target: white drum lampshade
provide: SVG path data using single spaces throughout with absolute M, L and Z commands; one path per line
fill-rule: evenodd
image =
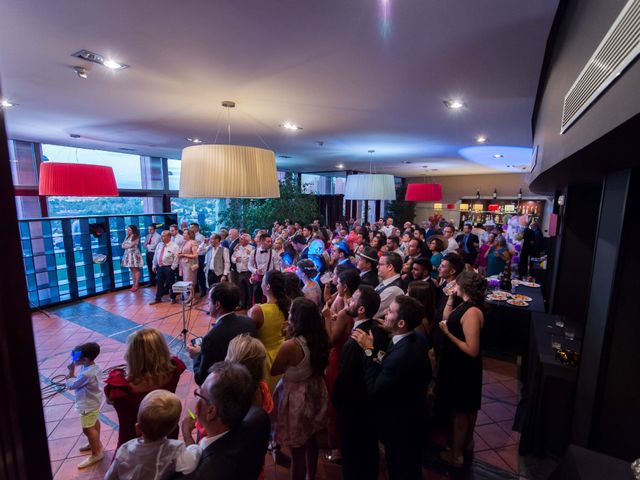
M 346 180 L 345 191 L 345 200 L 396 200 L 396 195 L 394 178 L 392 175 L 380 174 L 358 174 L 356 175 L 349 175 Z
M 194 145 L 183 149 L 181 165 L 179 197 L 187 198 L 280 198 L 275 156 L 272 151 L 260 148 L 243 146 L 227 145 Z

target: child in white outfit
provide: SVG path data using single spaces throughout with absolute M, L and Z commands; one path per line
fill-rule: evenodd
M 102 372 L 99 366 L 93 362 L 100 352 L 100 347 L 97 343 L 91 342 L 76 346 L 71 353 L 72 357 L 72 363 L 68 365 L 68 373 L 65 384 L 67 389 L 75 391 L 76 400 L 75 405 L 76 410 L 80 415 L 80 420 L 83 432 L 88 438 L 88 444 L 79 448 L 81 452 L 91 452 L 91 456 L 82 461 L 78 466 L 80 470 L 103 460 L 103 446 L 100 439 L 100 423 L 98 419 L 102 402 L 104 398 L 102 382 Z M 81 367 L 76 377 L 75 370 L 76 366 Z
M 187 474 L 193 472 L 198 465 L 201 455 L 201 451 L 197 445 L 186 446 L 183 442 L 166 438 L 176 427 L 180 418 L 182 408 L 179 398 L 174 394 L 166 390 L 155 390 L 146 395 L 140 404 L 135 431 L 142 436 L 129 441 L 120 446 L 114 460 L 104 478 L 106 480 L 163 480 L 171 478 L 175 473 Z

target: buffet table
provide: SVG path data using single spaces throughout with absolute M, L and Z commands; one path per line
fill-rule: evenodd
M 523 285 L 519 285 L 515 288 L 514 293 L 525 295 L 532 299 L 527 307 L 512 306 L 505 301 L 486 301 L 489 307 L 482 331 L 482 347 L 484 351 L 500 353 L 508 353 L 522 356 L 526 356 L 529 344 L 530 325 L 533 313 L 544 313 L 545 306 L 541 288 L 537 287 L 527 287 Z
M 563 453 L 569 444 L 578 367 L 566 365 L 557 360 L 555 346 L 580 352 L 583 326 L 566 320 L 562 316 L 539 313 L 533 313 L 531 324 L 530 347 L 528 357 L 528 373 L 523 390 L 523 397 L 519 405 L 517 418 L 521 418 L 521 424 L 516 426 L 521 432 L 519 451 L 521 455 L 532 453 L 542 457 L 548 453 L 559 455 Z M 568 328 L 574 332 L 574 339 L 568 339 L 565 334 Z M 561 328 L 557 323 L 564 324 Z

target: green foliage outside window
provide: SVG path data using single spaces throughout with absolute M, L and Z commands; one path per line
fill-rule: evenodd
M 286 219 L 306 223 L 310 223 L 319 216 L 319 210 L 315 196 L 301 193 L 292 175 L 287 175 L 280 183 L 280 198 L 266 199 L 231 199 L 226 210 L 221 211 L 218 216 L 218 224 L 230 227 L 240 226 L 246 228 L 251 232 L 256 229 L 263 228 L 270 228 L 275 221 L 282 222 Z

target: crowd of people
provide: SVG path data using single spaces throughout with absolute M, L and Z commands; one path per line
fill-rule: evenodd
M 186 365 L 171 353 L 162 334 L 146 327 L 130 335 L 125 358 L 128 367 L 110 372 L 103 392 L 114 407 L 119 419 L 118 452 L 106 478 L 166 478 L 179 472 L 189 478 L 259 478 L 268 447 L 290 469 L 292 479 L 315 478 L 320 444 L 331 450 L 330 460 L 341 463 L 344 479 L 378 479 L 380 443 L 389 479 L 421 479 L 421 451 L 436 426 L 448 431 L 449 447 L 440 454 L 441 461 L 457 469 L 473 454 L 473 431 L 481 400 L 482 370 L 480 335 L 484 320 L 485 277 L 512 260 L 501 232 L 464 227 L 457 237 L 453 225 L 411 224 L 395 227 L 391 218 L 369 226 L 353 222 L 330 229 L 287 221 L 251 235 L 242 229 L 223 229 L 205 239 L 196 223 L 180 232 L 176 224 L 158 234 L 152 226 L 143 242 L 156 290 L 155 305 L 167 294 L 175 301 L 170 285 L 179 277 L 193 283 L 197 293 L 208 296 L 213 325 L 201 341 L 187 347 L 197 385 L 194 407 L 181 414 L 179 399 L 173 394 Z M 90 442 L 84 449 L 92 455 L 81 464 L 81 469 L 103 458 L 96 410 L 101 392 L 96 343 L 76 347 L 67 385 L 76 390 L 83 429 Z M 137 246 L 142 242 L 134 226 L 129 227 L 122 264 L 139 273 L 143 260 Z M 184 442 L 177 441 L 180 416 Z M 278 449 L 288 447 L 290 458 Z M 88 407 L 80 399 L 93 398 Z

